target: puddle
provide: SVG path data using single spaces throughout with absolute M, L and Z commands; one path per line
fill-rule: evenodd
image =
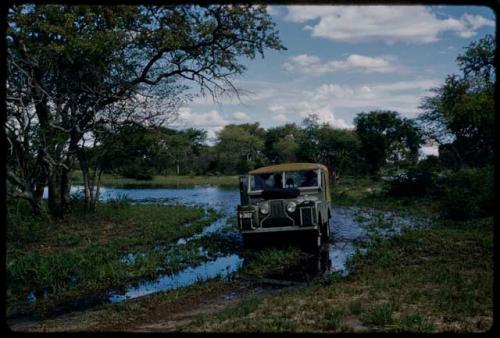
M 228 256 L 220 257 L 213 261 L 206 262 L 196 267 L 190 267 L 175 274 L 171 275 L 163 276 L 151 282 L 146 282 L 134 287 L 129 288 L 125 294 L 114 293 L 110 295 L 109 300 L 113 304 L 128 299 L 140 297 L 150 294 L 173 289 L 190 285 L 197 282 L 218 277 L 226 277 L 233 272 L 237 271 L 243 263 L 243 259 L 234 254 Z

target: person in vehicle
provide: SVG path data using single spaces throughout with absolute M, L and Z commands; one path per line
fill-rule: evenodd
M 306 171 L 304 175 L 304 179 L 305 178 L 302 184 L 301 183 L 301 187 L 310 187 L 317 186 L 318 184 L 316 171 Z
M 280 173 L 276 173 L 274 176 L 274 184 L 273 188 L 278 189 L 284 188 L 283 187 L 282 178 L 282 174 Z

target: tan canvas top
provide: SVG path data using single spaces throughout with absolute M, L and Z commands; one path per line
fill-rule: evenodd
M 251 171 L 250 170 L 249 174 L 260 174 L 280 172 L 287 171 L 292 171 L 311 170 L 320 169 L 324 171 L 328 171 L 327 167 L 321 164 L 317 163 L 285 163 L 283 164 L 273 165 L 259 168 Z

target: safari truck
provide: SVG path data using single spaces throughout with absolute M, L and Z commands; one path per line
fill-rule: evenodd
M 260 238 L 274 236 L 282 237 L 287 233 L 295 233 L 308 246 L 316 249 L 320 247 L 322 242 L 328 241 L 329 235 L 329 221 L 331 217 L 329 176 L 327 167 L 317 163 L 289 163 L 263 167 L 250 171 L 246 176 L 240 176 L 240 204 L 237 209 L 238 224 L 243 238 L 244 246 L 252 247 Z

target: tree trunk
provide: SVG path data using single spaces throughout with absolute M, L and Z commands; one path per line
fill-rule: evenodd
M 49 211 L 51 215 L 57 218 L 62 217 L 67 210 L 68 210 L 70 198 L 70 171 L 62 167 L 57 166 L 50 166 L 48 176 L 48 201 Z

